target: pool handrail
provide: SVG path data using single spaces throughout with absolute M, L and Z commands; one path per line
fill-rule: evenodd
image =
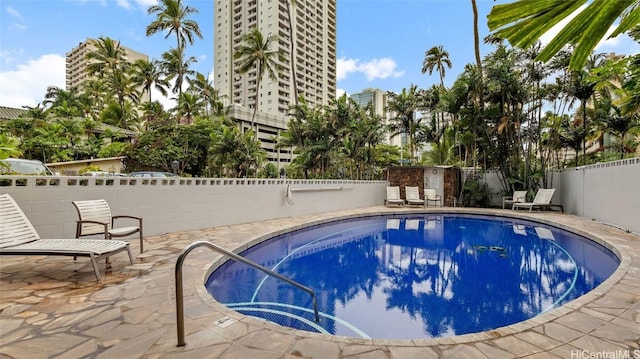
M 300 289 L 309 293 L 312 297 L 315 320 L 317 324 L 319 320 L 316 295 L 312 289 L 256 263 L 246 258 L 240 256 L 219 246 L 207 241 L 196 241 L 184 248 L 179 255 L 175 267 L 175 285 L 176 305 L 177 327 L 177 346 L 185 346 L 184 319 L 183 289 L 182 272 L 182 265 L 187 255 L 194 249 L 201 246 L 204 246 L 259 270 L 269 275 L 284 281 Z

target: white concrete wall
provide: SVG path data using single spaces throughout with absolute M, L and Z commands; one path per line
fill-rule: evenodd
M 629 159 L 567 169 L 554 173 L 552 187 L 558 189 L 553 201 L 562 203 L 566 212 L 574 214 L 601 222 L 608 223 L 636 233 L 640 233 L 640 158 Z
M 611 224 L 636 233 L 640 233 L 640 158 L 627 159 L 574 168 L 565 169 L 548 173 L 551 184 L 550 188 L 556 188 L 552 202 L 563 205 L 565 212 L 605 223 Z M 492 192 L 501 192 L 500 183 L 497 178 L 497 172 L 486 173 L 486 182 Z M 496 193 L 492 203 L 497 206 L 501 204 L 501 196 Z
M 354 208 L 382 205 L 386 194 L 387 181 L 306 180 L 260 179 L 165 179 L 74 177 L 26 177 L 4 176 L 0 184 L 0 194 L 8 193 L 14 198 L 31 221 L 42 238 L 75 238 L 75 222 L 78 217 L 71 200 L 106 199 L 110 205 L 113 215 L 128 214 L 144 217 L 144 235 L 155 235 L 169 232 L 191 230 L 216 226 Z M 292 204 L 286 200 L 285 195 L 288 184 L 291 189 Z

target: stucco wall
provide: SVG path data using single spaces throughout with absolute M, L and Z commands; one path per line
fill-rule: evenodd
M 555 171 L 547 174 L 551 184 L 550 188 L 556 188 L 552 203 L 562 204 L 566 213 L 574 214 L 579 216 L 614 225 L 636 233 L 640 233 L 640 158 L 628 159 Z M 491 191 L 495 193 L 493 204 L 500 205 L 502 197 L 500 183 L 495 172 L 486 173 L 485 180 Z
M 13 197 L 32 222 L 41 237 L 58 238 L 73 238 L 75 234 L 75 223 L 78 214 L 70 201 L 103 198 L 108 201 L 113 215 L 124 214 L 143 216 L 145 236 L 177 231 L 191 230 L 216 226 L 354 208 L 382 205 L 386 194 L 386 181 L 303 180 L 231 179 L 165 179 L 74 177 L 32 177 L 16 181 L 18 177 L 5 176 L 5 186 L 0 186 L 0 194 L 8 193 Z M 285 197 L 288 185 L 291 190 L 289 200 Z M 11 185 L 6 185 L 7 178 L 12 180 Z

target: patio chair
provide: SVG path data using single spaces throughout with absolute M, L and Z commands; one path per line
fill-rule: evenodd
M 508 204 L 512 206 L 514 202 L 526 202 L 526 199 L 527 191 L 514 191 L 513 195 L 511 196 L 503 196 L 503 199 L 502 208 L 505 209 L 505 206 Z
M 551 204 L 551 200 L 556 189 L 542 189 L 542 188 L 538 190 L 534 199 L 532 202 L 514 202 L 512 205 L 512 210 L 517 210 L 521 208 L 528 209 L 530 213 L 534 207 L 541 210 L 545 209 L 549 209 L 554 207 L 558 207 L 562 213 L 564 213 L 562 205 L 556 204 Z
M 435 207 L 436 206 L 437 206 L 439 202 L 439 206 L 442 207 L 442 200 L 440 195 L 436 194 L 436 193 L 435 189 L 431 189 L 425 188 L 424 190 L 425 196 L 425 200 L 428 208 L 430 202 L 433 202 Z
M 405 195 L 407 204 L 411 206 L 412 205 L 419 205 L 423 206 L 425 205 L 425 201 L 424 200 L 420 198 L 419 192 L 419 188 L 416 186 L 405 186 Z
M 386 191 L 387 189 L 387 195 L 385 201 L 386 206 L 391 205 L 396 205 L 403 206 L 406 202 L 401 198 L 400 193 L 400 188 L 397 186 L 387 186 Z
M 103 258 L 107 259 L 115 254 L 125 250 L 128 254 L 130 263 L 133 264 L 133 258 L 130 250 L 129 243 L 122 241 L 98 239 L 41 239 L 29 220 L 15 201 L 8 194 L 0 195 L 0 255 L 17 255 L 30 256 L 55 255 L 81 257 L 89 257 L 97 280 L 101 280 L 97 262 Z
M 115 237 L 122 237 L 129 236 L 139 232 L 140 249 L 140 253 L 144 252 L 143 243 L 142 218 L 128 215 L 124 215 L 112 216 L 110 208 L 107 202 L 103 199 L 97 200 L 71 201 L 78 212 L 79 219 L 76 223 L 76 238 L 92 235 L 103 234 L 105 239 L 111 239 Z M 115 227 L 116 219 L 131 219 L 137 221 L 137 225 L 131 226 Z

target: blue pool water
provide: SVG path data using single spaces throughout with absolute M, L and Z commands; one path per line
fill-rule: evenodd
M 259 317 L 290 327 L 317 332 L 355 337 L 401 339 L 444 337 L 488 330 L 528 319 L 580 296 L 594 288 L 614 272 L 619 263 L 618 258 L 608 250 L 592 241 L 556 228 L 522 220 L 474 215 L 442 214 L 443 215 L 379 216 L 337 221 L 284 234 L 246 250 L 242 255 L 316 291 L 321 322 L 314 323 L 311 296 L 307 293 L 238 262 L 229 261 L 212 273 L 206 284 L 208 290 L 218 301 L 243 314 Z

